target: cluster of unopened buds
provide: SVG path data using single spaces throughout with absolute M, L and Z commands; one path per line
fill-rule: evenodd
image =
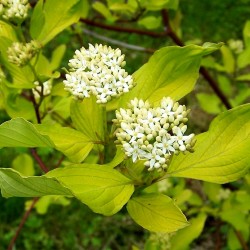
M 26 18 L 28 14 L 29 4 L 28 0 L 0 0 L 0 16 L 4 19 L 8 20 L 21 21 L 25 19 Z
M 7 51 L 8 57 L 9 62 L 10 62 L 19 66 L 23 66 L 27 64 L 38 51 L 39 50 L 39 46 L 37 42 L 33 40 L 29 43 L 25 43 L 15 42 L 9 47 Z
M 173 154 L 178 154 L 181 152 L 193 151 L 193 147 L 195 143 L 194 134 L 184 135 L 187 129 L 186 123 L 188 119 L 187 120 L 188 111 L 185 106 L 173 101 L 170 97 L 162 99 L 159 107 L 152 107 L 148 101 L 139 100 L 136 98 L 131 101 L 128 109 L 121 109 L 116 111 L 116 117 L 113 121 L 118 128 L 116 131 L 117 142 L 122 144 L 124 152 L 128 157 L 132 157 L 132 161 L 135 162 L 138 160 L 145 160 L 144 165 L 150 170 L 157 169 L 160 171 L 167 168 Z
M 39 83 L 38 81 L 34 82 L 35 87 L 32 90 L 35 100 L 38 101 L 41 99 L 41 95 L 42 97 L 50 95 L 52 87 L 52 81 L 50 80 L 46 81 L 44 83 L 40 84 Z
M 89 97 L 92 95 L 96 96 L 97 103 L 106 103 L 114 97 L 117 97 L 128 91 L 135 86 L 131 75 L 128 74 L 123 68 L 125 65 L 124 56 L 118 48 L 114 50 L 109 46 L 96 44 L 95 46 L 89 44 L 89 49 L 81 48 L 80 50 L 76 50 L 74 58 L 69 61 L 70 73 L 66 74 L 66 80 L 64 80 L 65 89 L 71 93 L 76 99 L 83 99 Z

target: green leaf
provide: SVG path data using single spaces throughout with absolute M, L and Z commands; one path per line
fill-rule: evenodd
M 238 250 L 242 249 L 242 246 L 237 237 L 234 230 L 232 229 L 234 228 L 229 228 L 229 230 L 227 234 L 227 245 L 230 250 Z
M 199 70 L 202 56 L 210 53 L 218 49 L 222 44 L 204 44 L 204 47 L 193 45 L 182 47 L 172 46 L 174 47 L 165 47 L 159 50 L 150 58 L 149 62 L 145 64 L 138 70 L 133 75 L 135 81 L 137 85 L 128 93 L 122 96 L 120 106 L 126 105 L 128 101 L 136 97 L 144 100 L 148 99 L 150 102 L 155 103 L 159 102 L 164 96 L 168 96 L 175 100 L 179 99 L 187 94 L 192 90 L 199 75 Z
M 241 75 L 236 78 L 237 81 L 250 81 L 250 74 L 243 74 L 245 75 Z
M 80 10 L 80 17 L 83 18 L 87 18 L 90 8 L 90 5 L 88 0 L 80 0 L 80 8 L 79 6 Z
M 220 218 L 224 221 L 228 222 L 230 224 L 237 230 L 244 232 L 244 234 L 249 235 L 249 223 L 248 223 L 246 214 L 237 210 L 238 209 L 229 209 L 231 210 L 222 211 L 220 214 Z
M 31 156 L 25 153 L 17 156 L 12 162 L 12 168 L 19 172 L 20 173 L 25 176 L 33 176 L 35 173 L 34 167 L 33 160 Z
M 195 95 L 197 96 L 196 97 L 199 103 L 199 104 L 203 110 L 210 114 L 217 114 L 221 112 L 222 111 L 221 102 L 221 101 L 215 94 L 199 93 Z
M 62 127 L 55 125 L 53 126 L 49 125 L 37 124 L 39 125 L 35 125 L 35 127 L 41 135 L 46 136 L 48 136 L 53 143 L 54 143 L 56 149 L 64 153 L 72 162 L 79 163 L 83 161 L 87 156 L 92 149 L 93 148 L 93 144 L 89 138 L 80 132 L 71 128 L 66 127 Z
M 16 171 L 12 169 L 4 168 L 0 168 L 0 185 L 2 196 L 7 198 L 10 197 L 38 197 L 46 195 L 66 195 L 72 196 L 71 192 L 66 188 L 64 187 L 54 179 L 43 176 L 39 176 L 25 177 L 20 174 Z
M 223 61 L 224 66 L 226 70 L 226 72 L 231 73 L 233 73 L 235 70 L 235 60 L 232 52 L 228 47 L 224 45 L 224 46 L 221 47 L 221 50 Z
M 178 207 L 174 203 L 170 197 L 160 194 L 145 194 L 145 195 L 134 197 L 129 201 L 127 205 L 127 209 L 130 215 L 133 219 L 137 223 L 144 228 L 150 231 L 159 232 L 173 232 L 178 230 L 189 225 L 184 215 Z
M 148 29 L 155 29 L 159 27 L 160 27 L 161 23 L 161 17 L 149 16 L 143 18 L 138 21 L 138 24 L 143 26 Z
M 141 0 L 140 3 L 141 7 L 143 7 L 147 9 L 148 10 L 154 11 L 158 11 L 164 9 L 164 8 L 168 9 L 172 9 L 176 10 L 178 8 L 179 0 Z
M 125 158 L 125 154 L 124 151 L 123 151 L 121 146 L 117 146 L 117 149 L 116 154 L 112 161 L 107 164 L 108 166 L 113 168 L 120 164 Z
M 80 132 L 75 130 L 71 128 L 64 127 L 39 124 L 34 125 L 31 123 L 21 118 L 17 118 L 6 122 L 0 125 L 0 147 L 51 147 L 55 148 L 65 154 L 72 161 L 78 163 L 84 160 L 93 147 L 93 144 L 90 139 Z
M 35 113 L 35 111 L 32 103 L 29 101 L 23 98 L 19 93 L 17 89 L 5 87 L 4 83 L 1 87 L 3 91 L 3 95 L 4 107 L 8 115 L 12 118 L 22 117 L 22 118 L 30 120 L 36 120 Z
M 33 10 L 32 17 L 31 15 L 30 29 L 30 33 L 32 38 L 35 39 L 39 36 L 40 33 L 43 28 L 45 21 L 45 15 L 43 11 L 43 0 L 39 0 Z
M 109 167 L 104 165 L 90 164 L 82 164 L 80 165 L 72 165 L 68 167 L 54 170 L 46 174 L 49 177 L 53 177 L 55 178 L 66 187 L 70 189 L 74 196 L 91 208 L 94 212 L 109 216 L 118 212 L 127 202 L 134 191 L 134 187 L 130 180 L 117 171 Z
M 240 53 L 237 59 L 237 65 L 239 69 L 240 69 L 244 68 L 250 64 L 249 57 L 250 59 L 250 47 L 246 49 L 241 53 Z
M 53 71 L 59 68 L 64 55 L 66 50 L 66 45 L 64 44 L 62 44 L 59 46 L 53 51 L 52 56 L 51 62 L 50 65 L 52 71 Z
M 174 235 L 171 238 L 171 250 L 182 250 L 189 249 L 188 247 L 193 240 L 199 237 L 204 227 L 205 222 L 207 217 L 207 215 L 203 213 L 200 213 L 196 218 L 192 218 L 190 221 L 190 226 L 186 228 L 184 228 L 179 231 Z
M 66 206 L 70 204 L 70 200 L 64 197 L 65 196 L 51 195 L 47 195 L 49 196 L 44 196 L 39 199 L 35 205 L 35 208 L 37 213 L 42 215 L 46 214 L 50 205 L 55 204 L 63 206 Z M 26 207 L 30 207 L 32 201 L 27 201 L 25 204 Z
M 133 5 L 134 4 L 122 3 L 114 3 L 110 5 L 109 4 L 109 9 L 113 11 L 122 11 L 120 12 L 125 13 L 127 12 L 132 14 L 135 13 L 136 9 L 137 6 Z
M 70 112 L 71 114 L 71 118 L 75 127 L 94 141 L 104 141 L 104 124 L 106 121 L 104 117 L 106 114 L 103 110 L 102 105 L 96 103 L 96 100 L 93 96 L 89 98 L 86 98 L 82 101 L 74 100 L 72 100 Z
M 250 46 L 250 20 L 248 20 L 245 24 L 243 31 L 243 35 L 244 41 L 246 48 L 249 48 Z
M 208 132 L 198 135 L 194 153 L 182 154 L 174 157 L 169 167 L 168 173 L 171 176 L 191 178 L 218 183 L 225 183 L 239 179 L 247 173 L 249 168 L 250 154 L 249 155 L 250 141 L 250 104 L 246 104 L 220 114 L 212 123 Z
M 80 17 L 81 13 L 81 2 L 78 0 L 65 1 L 57 0 L 45 0 L 47 1 L 40 0 L 39 5 L 33 15 L 36 15 L 32 18 L 37 21 L 31 24 L 30 29 L 33 35 L 33 39 L 37 39 L 44 45 L 47 43 L 63 30 L 72 24 L 77 22 Z M 40 29 L 40 32 L 36 32 L 37 27 L 34 25 L 38 25 Z M 44 3 L 43 4 L 42 8 L 40 2 Z
M 97 1 L 92 4 L 93 9 L 95 9 L 97 11 L 108 20 L 108 21 L 113 22 L 118 18 L 114 16 L 113 16 L 109 9 L 110 8 L 105 7 L 107 6 L 102 3 Z
M 12 41 L 17 41 L 17 39 L 15 31 L 10 24 L 9 24 L 5 22 L 0 20 L 0 36 L 2 36 L 7 38 Z
M 54 145 L 52 141 L 48 138 L 48 136 L 41 135 L 38 131 L 34 126 L 34 125 L 27 121 L 22 118 L 18 118 L 5 122 L 0 125 L 0 147 L 53 147 Z

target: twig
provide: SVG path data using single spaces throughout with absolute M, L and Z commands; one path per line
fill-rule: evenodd
M 25 213 L 22 219 L 20 224 L 19 225 L 17 230 L 8 247 L 8 250 L 12 250 L 19 235 L 23 227 L 31 212 L 33 208 L 39 199 L 40 198 L 34 198 L 32 203 L 29 208 Z
M 35 112 L 38 125 L 39 124 L 41 124 L 41 118 L 39 110 L 39 105 L 36 101 L 34 96 L 31 90 L 30 91 L 30 101 L 32 102 Z
M 227 109 L 231 109 L 232 107 L 228 100 L 221 90 L 218 86 L 218 83 L 214 80 L 206 69 L 202 66 L 200 69 L 200 72 L 210 85 L 211 87 L 219 98 L 220 98 L 221 101 Z
M 94 21 L 89 19 L 81 18 L 80 21 L 90 26 L 93 26 L 108 30 L 122 32 L 128 33 L 132 33 L 149 36 L 152 37 L 163 37 L 167 34 L 164 32 L 156 32 L 131 28 L 119 26 L 109 25 L 97 22 Z
M 38 155 L 36 150 L 35 148 L 31 148 L 30 151 L 33 156 L 39 165 L 42 170 L 46 173 L 50 171 L 49 170 L 43 162 L 39 155 Z
M 108 42 L 112 44 L 118 45 L 125 48 L 133 50 L 145 52 L 150 53 L 154 53 L 155 51 L 154 49 L 141 47 L 142 46 L 132 45 L 127 43 L 114 39 L 101 35 L 93 31 L 91 31 L 87 29 L 83 28 L 84 33 L 85 33 L 91 36 L 104 41 Z
M 241 245 L 243 250 L 249 250 L 249 249 L 240 231 L 236 230 L 234 230 L 235 233 Z
M 61 164 L 65 158 L 65 157 L 63 154 L 60 159 L 58 161 L 54 167 L 54 168 L 58 168 Z

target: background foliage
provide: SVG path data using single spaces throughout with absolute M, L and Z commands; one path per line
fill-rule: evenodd
M 42 57 L 39 67 L 44 67 L 44 76 L 54 77 L 57 84 L 60 80 L 51 72 L 46 70 L 45 64 L 53 64 L 57 67 L 66 67 L 75 50 L 82 46 L 87 47 L 88 43 L 107 43 L 121 48 L 126 55 L 127 69 L 131 74 L 147 62 L 153 51 L 165 46 L 181 42 L 166 35 L 156 37 L 129 32 L 122 32 L 121 27 L 141 29 L 147 32 L 162 32 L 164 24 L 162 11 L 165 7 L 169 9 L 169 17 L 173 32 L 178 35 L 184 43 L 201 45 L 205 42 L 224 42 L 222 49 L 205 58 L 202 63 L 209 71 L 233 107 L 250 102 L 249 81 L 249 29 L 246 24 L 250 13 L 248 0 L 232 1 L 193 1 L 179 0 L 179 7 L 175 8 L 178 1 L 141 1 L 149 4 L 137 13 L 131 7 L 115 4 L 123 1 L 71 1 L 67 2 L 64 9 L 58 9 L 56 5 L 46 7 L 48 11 L 43 18 L 50 19 L 54 25 L 40 29 L 36 25 L 37 20 L 32 20 L 29 28 L 28 21 L 23 24 L 25 35 L 30 30 L 32 38 L 39 38 L 47 45 L 44 52 L 51 62 Z M 211 249 L 248 249 L 249 239 L 250 179 L 249 174 L 239 180 L 225 185 L 207 183 L 191 179 L 172 178 L 152 186 L 145 192 L 159 191 L 175 199 L 177 204 L 186 215 L 192 225 L 172 234 L 150 233 L 135 224 L 128 215 L 125 209 L 115 216 L 107 217 L 95 214 L 86 206 L 72 199 L 53 197 L 40 199 L 28 219 L 16 243 L 16 249 Z M 200 77 L 194 89 L 183 101 L 192 111 L 190 115 L 191 131 L 198 133 L 207 131 L 210 123 L 215 116 L 226 109 L 225 105 L 218 96 L 209 86 L 204 76 Z M 0 249 L 6 249 L 21 219 L 25 208 L 29 207 L 31 200 L 18 198 L 5 199 L 0 196 Z M 29 150 L 21 148 L 1 148 L 0 153 L 0 166 L 13 168 L 29 175 L 41 174 L 41 170 Z M 64 108 L 70 106 L 59 98 L 65 95 L 59 83 L 52 93 L 53 99 L 45 101 L 41 108 L 41 112 L 46 109 L 50 111 L 45 120 L 53 119 L 64 125 L 72 124 L 68 118 L 71 111 L 73 124 L 82 128 L 74 119 L 74 113 L 79 107 L 72 105 L 70 110 Z M 0 99 L 0 122 L 8 121 L 10 117 L 22 116 L 27 119 L 35 119 L 28 102 L 16 96 L 20 94 L 18 90 L 12 90 L 7 103 Z M 62 159 L 60 152 L 47 148 L 40 148 L 36 151 L 48 165 L 56 167 Z M 230 39 L 246 40 L 240 54 L 230 43 Z M 72 10 L 64 16 L 64 20 L 56 20 L 50 10 L 67 13 L 67 8 Z M 104 30 L 95 23 L 103 23 L 109 26 L 117 26 L 117 30 Z M 27 80 L 20 74 L 19 84 L 26 84 Z M 236 116 L 234 121 L 227 121 L 227 123 L 235 122 L 235 126 L 241 125 Z M 77 20 L 77 15 L 81 16 L 81 22 L 67 27 Z M 18 110 L 19 105 L 27 107 L 25 112 Z M 41 144 L 50 142 L 41 135 Z M 27 168 L 19 170 L 20 162 Z M 2 51 L 8 44 L 1 43 Z M 94 162 L 92 155 L 86 161 Z M 245 151 L 247 156 L 250 149 L 246 146 Z M 58 137 L 58 149 L 60 150 L 60 138 Z M 133 207 L 133 200 L 128 206 Z M 42 5 L 41 0 L 36 8 Z M 35 7 L 35 1 L 30 3 Z M 244 134 L 244 129 L 238 132 Z M 177 159 L 174 164 L 179 165 Z M 41 126 L 39 131 L 44 131 Z

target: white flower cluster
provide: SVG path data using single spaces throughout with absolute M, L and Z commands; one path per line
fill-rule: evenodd
M 111 100 L 112 97 L 117 97 L 133 88 L 134 84 L 132 77 L 123 68 L 126 63 L 120 49 L 115 50 L 110 47 L 96 44 L 95 46 L 89 44 L 89 49 L 81 48 L 80 50 L 76 50 L 74 58 L 69 61 L 70 73 L 66 75 L 66 80 L 64 80 L 65 88 L 68 91 L 77 98 L 82 99 L 88 97 L 92 94 L 96 96 L 97 100 L 97 103 L 106 103 Z
M 0 16 L 7 20 L 16 20 L 21 21 L 25 19 L 27 17 L 29 6 L 28 0 L 0 0 Z
M 173 101 L 170 97 L 161 99 L 160 107 L 152 107 L 147 101 L 145 102 L 137 99 L 131 100 L 129 109 L 121 109 L 116 111 L 116 119 L 113 120 L 117 127 L 116 135 L 118 142 L 122 144 L 124 151 L 127 156 L 132 157 L 133 162 L 135 162 L 139 159 L 146 160 L 144 164 L 150 170 L 157 169 L 159 170 L 166 169 L 170 161 L 172 155 L 180 152 L 193 151 L 193 147 L 195 142 L 194 138 L 194 134 L 184 135 L 187 129 L 186 125 L 188 112 L 185 106 Z
M 37 52 L 39 48 L 38 43 L 35 41 L 33 40 L 29 43 L 25 43 L 15 42 L 9 47 L 7 51 L 8 57 L 9 62 L 10 62 L 19 66 L 23 66 L 26 65 Z
M 49 81 L 45 81 L 41 86 L 38 81 L 34 82 L 34 84 L 36 87 L 32 89 L 32 91 L 34 95 L 35 100 L 38 101 L 39 101 L 41 96 L 46 96 L 50 95 L 52 87 L 52 82 L 51 80 L 47 80 Z

